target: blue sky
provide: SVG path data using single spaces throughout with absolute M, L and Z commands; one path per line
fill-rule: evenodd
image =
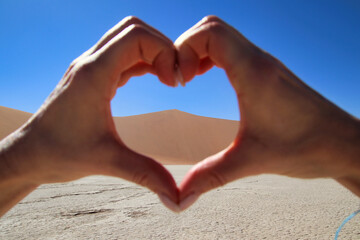
M 0 0 L 0 105 L 34 113 L 56 85 L 73 59 L 89 48 L 110 28 L 123 18 L 129 15 L 137 16 L 156 28 L 173 40 L 206 15 L 213 14 L 222 18 L 237 29 L 250 40 L 282 61 L 297 75 L 313 88 L 330 100 L 356 117 L 360 117 L 360 1 L 354 0 L 323 1 L 293 0 L 212 1 L 178 1 L 120 0 L 116 1 L 36 0 L 31 1 L 9 0 Z M 171 109 L 177 109 L 199 115 L 238 120 L 239 112 L 235 95 L 222 69 L 213 69 L 207 73 L 196 78 L 184 88 L 180 87 L 174 89 L 162 85 L 155 76 L 147 75 L 131 79 L 127 85 L 120 89 L 112 102 L 113 116 L 124 116 Z

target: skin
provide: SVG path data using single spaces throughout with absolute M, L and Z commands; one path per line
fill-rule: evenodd
M 70 181 L 90 175 L 99 174 L 118 177 L 137 183 L 155 192 L 166 206 L 175 211 L 181 211 L 189 207 L 201 194 L 240 178 L 266 173 L 270 173 L 302 178 L 332 177 L 360 197 L 360 122 L 321 96 L 301 81 L 279 61 L 250 42 L 236 30 L 215 16 L 208 16 L 178 38 L 175 44 L 159 32 L 135 17 L 128 17 L 107 32 L 99 42 L 73 62 L 56 88 L 35 115 L 21 128 L 0 142 L 0 216 L 41 184 Z M 169 86 L 177 86 L 176 76 L 181 74 L 184 82 L 190 82 L 196 75 L 204 73 L 214 66 L 224 69 L 238 97 L 241 119 L 238 135 L 232 144 L 225 150 L 200 162 L 191 169 L 178 188 L 169 172 L 155 160 L 139 154 L 126 147 L 117 134 L 111 114 L 110 102 L 116 93 L 117 88 L 124 85 L 131 77 L 151 73 L 156 74 L 163 83 Z
M 180 193 L 180 202 L 184 202 L 181 211 L 190 206 L 201 194 L 235 180 L 248 176 L 266 173 L 277 174 L 300 178 L 333 178 L 355 193 L 360 197 L 360 122 L 327 100 L 309 87 L 298 78 L 279 61 L 250 42 L 235 29 L 217 17 L 209 15 L 178 38 L 175 43 L 178 53 L 178 62 L 185 82 L 189 81 L 197 75 L 205 72 L 214 66 L 224 69 L 237 95 L 241 118 L 239 131 L 235 140 L 227 149 L 204 160 L 193 167 L 185 177 L 179 187 Z
M 114 96 L 118 87 L 124 85 L 130 77 L 142 75 L 148 72 L 156 74 L 163 83 L 170 86 L 175 86 L 174 69 L 176 58 L 176 52 L 172 42 L 156 30 L 134 17 L 128 17 L 111 29 L 90 49 L 73 62 L 60 82 L 36 114 L 23 126 L 0 143 L 0 215 L 3 214 L 34 189 L 41 184 L 47 183 L 71 181 L 90 175 L 107 175 L 122 178 L 144 186 L 154 192 L 165 196 L 174 202 L 178 202 L 178 189 L 172 176 L 162 165 L 152 159 L 134 152 L 124 145 L 116 131 L 111 113 L 110 101 Z

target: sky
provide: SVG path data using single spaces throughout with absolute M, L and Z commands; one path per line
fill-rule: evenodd
M 134 15 L 161 31 L 173 41 L 185 31 L 208 14 L 216 15 L 232 25 L 251 41 L 280 60 L 308 85 L 352 115 L 360 118 L 360 1 L 354 0 L 290 0 L 250 0 L 192 1 L 118 0 L 111 1 L 43 0 L 0 0 L 0 105 L 33 113 L 38 109 L 57 84 L 72 61 L 97 42 L 105 32 L 126 16 Z M 222 69 L 214 68 L 205 74 L 197 77 L 185 87 L 170 88 L 160 83 L 157 77 L 149 74 L 131 79 L 124 87 L 120 88 L 112 102 L 112 111 L 114 116 L 127 116 L 171 109 L 175 109 L 203 116 L 239 120 L 239 111 L 235 94 Z

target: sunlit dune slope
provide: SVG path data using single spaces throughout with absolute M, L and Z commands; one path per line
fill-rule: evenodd
M 155 158 L 163 163 L 172 164 L 192 164 L 202 160 L 202 159 L 223 149 L 229 145 L 236 136 L 238 127 L 238 122 L 229 120 L 219 119 L 199 116 L 176 110 L 165 111 L 126 117 L 115 118 L 115 123 L 120 136 L 129 147 L 139 152 Z

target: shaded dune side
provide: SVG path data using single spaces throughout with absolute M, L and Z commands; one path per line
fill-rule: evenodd
M 177 110 L 166 110 L 168 111 L 157 112 L 127 117 L 121 117 L 115 118 L 115 123 L 117 130 L 127 146 L 136 151 L 154 158 L 160 162 L 166 164 L 193 164 L 202 160 L 207 157 L 224 149 L 233 141 L 237 133 L 239 122 L 235 121 L 198 116 Z
M 237 133 L 239 122 L 235 121 L 205 117 L 198 116 L 177 110 L 166 110 L 168 111 L 157 112 L 126 117 L 114 117 L 114 121 L 118 132 L 125 144 L 135 151 L 151 157 L 164 164 L 193 164 L 202 160 L 208 156 L 220 151 L 228 146 L 234 139 Z M 32 114 L 17 110 L 0 106 L 0 140 L 4 138 L 22 125 L 30 118 Z

